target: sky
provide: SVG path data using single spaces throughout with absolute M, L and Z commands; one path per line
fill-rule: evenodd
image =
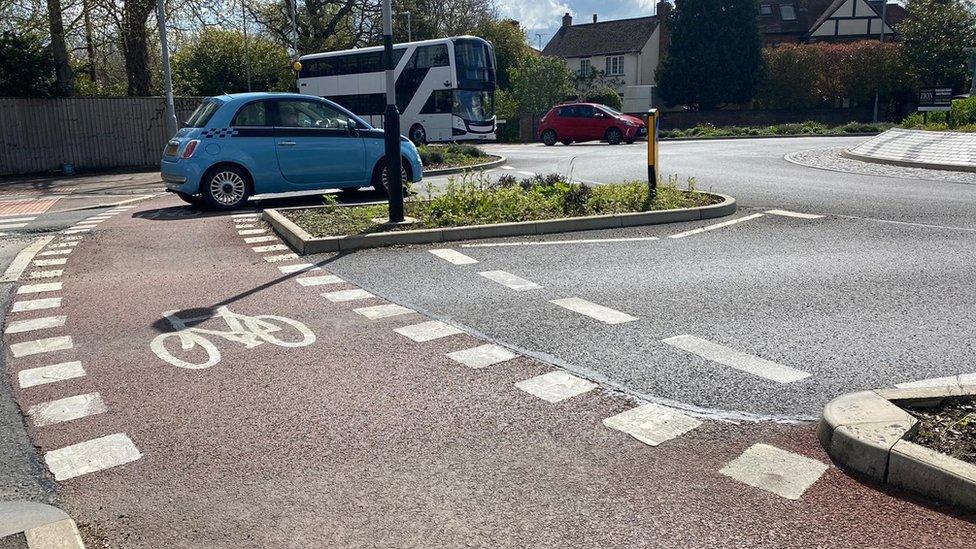
M 541 41 L 544 46 L 559 27 L 564 13 L 569 12 L 574 18 L 574 23 L 591 22 L 593 14 L 597 14 L 600 21 L 653 15 L 656 0 L 497 0 L 496 4 L 501 15 L 517 20 L 525 30 L 532 45 L 538 47 L 537 33 L 543 34 Z

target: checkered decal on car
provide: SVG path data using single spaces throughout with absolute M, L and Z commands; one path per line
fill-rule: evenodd
M 237 129 L 231 128 L 212 128 L 204 131 L 201 135 L 201 137 L 206 138 L 224 138 L 233 136 L 238 134 Z

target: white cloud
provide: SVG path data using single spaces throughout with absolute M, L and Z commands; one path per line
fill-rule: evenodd
M 555 27 L 560 24 L 560 17 L 567 12 L 572 15 L 574 11 L 564 2 L 557 0 L 498 0 L 497 5 L 501 15 L 517 20 L 524 29 L 538 29 Z

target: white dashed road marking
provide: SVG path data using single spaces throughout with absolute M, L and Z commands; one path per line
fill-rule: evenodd
M 278 239 L 277 237 L 268 235 L 268 236 L 253 237 L 245 238 L 244 242 L 248 244 L 253 244 L 262 242 L 266 242 L 277 241 Z
M 47 256 L 66 255 L 72 253 L 73 248 L 66 248 L 62 249 L 55 249 L 39 253 L 38 256 Z
M 788 383 L 809 377 L 811 374 L 724 346 L 704 339 L 689 335 L 681 335 L 662 340 L 662 342 L 699 356 L 706 359 L 738 370 L 781 383 Z
M 433 249 L 428 251 L 432 254 L 456 265 L 465 265 L 478 263 L 479 261 L 455 250 L 451 249 Z
M 320 267 L 307 263 L 299 264 L 280 266 L 278 267 L 281 272 L 285 274 L 291 274 L 300 272 L 311 271 L 316 271 L 321 270 Z
M 62 298 L 60 297 L 56 297 L 52 298 L 47 298 L 30 300 L 26 300 L 15 302 L 12 307 L 11 312 L 20 312 L 54 308 L 60 307 Z
M 143 456 L 125 433 L 117 433 L 111 435 L 83 442 L 59 449 L 47 452 L 44 457 L 45 461 L 57 480 L 63 480 L 125 464 L 139 459 Z
M 478 274 L 490 280 L 505 286 L 516 291 L 525 291 L 542 288 L 541 286 L 535 283 L 504 271 L 497 270 L 493 271 L 478 272 Z
M 362 289 L 352 289 L 348 290 L 343 290 L 321 294 L 322 296 L 332 302 L 343 302 L 371 298 L 376 296 L 367 291 Z
M 262 214 L 253 212 L 251 213 L 246 213 L 234 214 L 233 213 L 232 218 L 236 219 L 249 218 L 256 218 L 260 216 Z
M 77 246 L 79 242 L 77 241 L 70 241 L 68 242 L 61 242 L 54 244 L 49 245 L 48 247 L 50 248 L 54 248 L 73 247 Z
M 5 334 L 11 334 L 56 327 L 65 326 L 67 316 L 50 316 L 26 320 L 19 320 L 10 322 L 6 327 L 4 331 Z
M 64 273 L 62 269 L 57 269 L 53 270 L 38 271 L 30 273 L 29 277 L 33 279 L 46 278 L 55 278 L 60 276 Z
M 556 403 L 585 393 L 597 387 L 596 384 L 572 375 L 562 370 L 558 370 L 515 383 L 516 387 L 526 392 L 551 403 Z
M 62 282 L 52 282 L 48 283 L 31 284 L 20 286 L 17 291 L 18 295 L 24 294 L 37 293 L 62 290 Z
M 645 404 L 602 420 L 605 426 L 625 433 L 648 445 L 655 446 L 688 432 L 701 425 L 700 421 L 670 408 L 654 404 Z
M 764 444 L 755 444 L 734 460 L 727 464 L 720 472 L 724 475 L 749 485 L 775 494 L 788 499 L 796 500 L 825 473 L 829 466 L 820 461 Z
M 76 243 L 82 239 L 82 237 L 78 236 L 61 236 L 60 240 L 65 242 L 69 241 L 73 241 Z
M 765 213 L 774 215 L 797 218 L 810 220 L 823 218 L 825 216 L 821 215 L 809 214 L 784 210 L 773 209 L 775 210 L 767 210 Z
M 257 246 L 252 248 L 253 251 L 259 253 L 264 253 L 278 251 L 285 251 L 289 249 L 287 245 L 281 244 L 275 244 L 273 245 Z
M 243 229 L 238 231 L 238 235 L 253 235 L 265 233 L 268 231 L 265 229 Z
M 669 238 L 676 239 L 726 227 L 739 223 L 762 217 L 764 214 L 760 213 L 756 213 L 739 218 L 703 227 L 698 228 L 669 236 Z
M 28 217 L 8 218 L 0 218 L 0 222 L 6 223 L 28 222 L 36 219 L 36 216 L 32 217 Z
M 9 347 L 14 357 L 28 356 L 43 353 L 71 349 L 73 346 L 72 338 L 68 335 L 49 338 L 12 344 Z
M 397 316 L 407 314 L 414 313 L 415 311 L 397 304 L 390 303 L 381 305 L 354 309 L 355 312 L 369 319 L 373 320 Z
M 67 263 L 67 258 L 57 258 L 53 259 L 36 259 L 33 263 L 38 266 L 44 266 L 63 265 Z
M 511 360 L 519 356 L 502 346 L 491 344 L 486 344 L 479 346 L 449 353 L 445 355 L 453 360 L 471 368 L 480 369 L 499 363 Z
M 500 167 L 500 168 L 506 170 L 514 170 L 515 168 L 511 166 L 507 165 L 505 165 Z
M 294 253 L 286 253 L 288 254 L 283 254 L 267 256 L 263 256 L 263 259 L 267 262 L 279 262 L 289 260 L 293 260 L 298 259 L 298 255 Z
M 70 229 L 62 231 L 63 234 L 73 235 L 74 234 L 89 232 L 92 229 L 88 228 L 78 228 L 76 229 Z
M 551 303 L 569 310 L 595 319 L 610 324 L 619 324 L 639 320 L 638 318 L 622 312 L 590 302 L 580 298 L 564 298 L 549 301 Z
M 85 376 L 86 374 L 80 361 L 72 361 L 19 371 L 18 377 L 21 388 L 26 388 L 49 383 Z
M 298 278 L 295 280 L 304 287 L 324 285 L 344 283 L 345 281 L 339 277 L 334 275 L 322 275 L 320 276 L 313 276 Z
M 659 240 L 659 237 L 629 237 L 627 238 L 582 239 L 566 240 L 530 241 L 507 242 L 464 244 L 460 246 L 464 248 L 501 247 L 528 246 L 560 245 L 577 244 L 613 243 L 618 242 L 634 242 Z
M 394 331 L 416 342 L 424 342 L 452 335 L 463 333 L 461 330 L 451 325 L 438 321 L 428 321 L 395 329 Z
M 30 407 L 28 412 L 37 427 L 41 427 L 73 420 L 106 412 L 107 407 L 98 392 L 68 397 L 48 402 L 40 403 Z

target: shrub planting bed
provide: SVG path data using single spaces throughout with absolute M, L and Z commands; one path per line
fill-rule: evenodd
M 700 125 L 685 129 L 663 130 L 658 134 L 662 138 L 719 137 L 746 136 L 818 135 L 837 135 L 871 133 L 881 133 L 894 125 L 884 123 L 872 124 L 852 122 L 839 126 L 830 127 L 817 122 L 808 121 L 801 123 L 793 123 L 759 127 L 743 126 L 727 126 L 719 127 L 709 124 Z
M 474 145 L 451 144 L 447 145 L 422 145 L 417 148 L 426 171 L 431 170 L 472 166 L 489 162 L 498 158 L 489 154 Z

